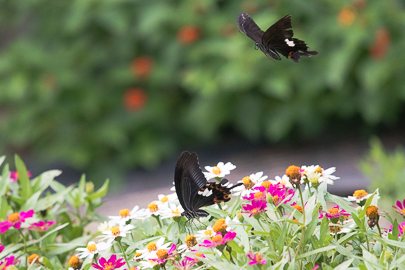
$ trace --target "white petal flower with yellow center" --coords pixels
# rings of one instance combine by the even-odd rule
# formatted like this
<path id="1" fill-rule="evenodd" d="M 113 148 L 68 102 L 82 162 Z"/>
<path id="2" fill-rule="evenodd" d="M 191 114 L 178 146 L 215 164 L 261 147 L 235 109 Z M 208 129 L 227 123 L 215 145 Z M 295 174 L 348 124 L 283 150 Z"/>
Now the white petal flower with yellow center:
<path id="1" fill-rule="evenodd" d="M 212 166 L 205 166 L 205 168 L 207 171 L 208 172 L 203 172 L 207 180 L 209 180 L 213 178 L 222 178 L 227 175 L 230 174 L 230 171 L 235 169 L 237 167 L 230 162 L 227 162 L 225 165 L 223 162 L 219 162 L 216 166 L 210 167 Z"/>
<path id="2" fill-rule="evenodd" d="M 195 236 L 196 236 L 198 242 L 202 242 L 204 240 L 209 239 L 215 235 L 216 233 L 211 226 L 208 226 L 205 230 L 201 230 L 196 232 Z"/>
<path id="3" fill-rule="evenodd" d="M 170 243 L 164 243 L 164 239 L 165 240 L 162 236 L 162 238 L 160 238 L 156 241 L 149 242 L 144 249 L 137 250 L 137 254 L 138 253 L 142 254 L 137 258 L 147 261 L 152 258 L 156 258 L 156 252 L 161 249 L 166 249 L 172 244 Z"/>
<path id="4" fill-rule="evenodd" d="M 169 206 L 171 204 L 179 204 L 179 203 L 176 192 L 168 195 L 160 194 L 158 196 L 158 206 L 160 206 L 160 208 L 164 208 Z"/>
<path id="5" fill-rule="evenodd" d="M 312 165 L 310 166 L 302 166 L 301 169 L 303 177 L 302 178 L 302 182 L 305 183 L 307 182 L 313 186 L 317 187 L 321 183 L 331 184 L 330 185 L 334 184 L 334 180 L 336 180 L 340 178 L 333 175 L 337 168 L 333 167 L 329 168 L 325 170 L 326 169 L 324 169 L 318 165 Z"/>
<path id="6" fill-rule="evenodd" d="M 93 241 L 90 241 L 85 248 L 79 248 L 75 249 L 78 251 L 78 256 L 80 259 L 89 258 L 91 259 L 97 254 L 101 251 L 108 249 L 110 246 L 111 248 L 111 244 L 104 242 L 99 242 L 97 243 Z"/>
<path id="7" fill-rule="evenodd" d="M 124 224 L 128 221 L 134 219 L 144 219 L 150 216 L 146 213 L 144 212 L 147 210 L 143 209 L 140 209 L 139 206 L 135 206 L 131 211 L 127 208 L 121 209 L 118 216 L 109 216 L 109 217 L 112 222 Z"/>
<path id="8" fill-rule="evenodd" d="M 102 235 L 100 237 L 101 239 L 106 241 L 110 243 L 114 241 L 117 237 L 126 237 L 129 232 L 134 228 L 134 226 L 130 224 L 123 224 L 111 222 L 110 221 L 109 226 L 106 230 L 102 231 Z"/>
<path id="9" fill-rule="evenodd" d="M 160 215 L 162 219 L 168 218 L 181 217 L 181 214 L 184 210 L 181 206 L 180 204 L 176 204 L 172 203 L 173 204 L 169 204 L 168 207 L 164 208 L 160 211 Z"/>
<path id="10" fill-rule="evenodd" d="M 288 176 L 286 175 L 281 176 L 283 177 L 277 176 L 276 176 L 274 180 L 270 180 L 271 183 L 274 184 L 278 184 L 278 183 L 288 188 L 293 188 L 293 187 Z"/>
<path id="11" fill-rule="evenodd" d="M 232 194 L 235 195 L 245 196 L 249 194 L 254 187 L 261 185 L 261 183 L 267 179 L 267 175 L 263 175 L 263 172 L 258 172 L 244 177 L 239 181 L 237 182 L 244 184 L 237 187 L 236 187 L 232 190 Z"/>

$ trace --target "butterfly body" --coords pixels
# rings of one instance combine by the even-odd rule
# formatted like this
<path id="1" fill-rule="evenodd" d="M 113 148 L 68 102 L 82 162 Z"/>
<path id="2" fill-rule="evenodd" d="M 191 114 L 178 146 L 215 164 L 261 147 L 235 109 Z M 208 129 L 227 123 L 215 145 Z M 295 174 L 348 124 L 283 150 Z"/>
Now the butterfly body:
<path id="1" fill-rule="evenodd" d="M 277 60 L 281 60 L 280 54 L 297 62 L 298 62 L 301 56 L 309 56 L 316 55 L 317 51 L 309 51 L 305 42 L 296 38 L 293 38 L 293 32 L 291 22 L 291 16 L 287 15 L 280 19 L 275 23 L 269 27 L 266 31 L 262 31 L 252 18 L 246 13 L 241 13 L 238 18 L 238 23 L 239 29 L 255 42 L 257 48 L 270 57 Z"/>
<path id="2" fill-rule="evenodd" d="M 227 179 L 222 179 L 220 183 L 207 181 L 199 166 L 197 154 L 185 151 L 181 154 L 176 163 L 174 180 L 176 192 L 180 203 L 185 211 L 181 214 L 189 219 L 208 216 L 208 212 L 199 208 L 211 205 L 218 203 L 230 201 L 231 190 L 238 185 L 232 185 Z"/>

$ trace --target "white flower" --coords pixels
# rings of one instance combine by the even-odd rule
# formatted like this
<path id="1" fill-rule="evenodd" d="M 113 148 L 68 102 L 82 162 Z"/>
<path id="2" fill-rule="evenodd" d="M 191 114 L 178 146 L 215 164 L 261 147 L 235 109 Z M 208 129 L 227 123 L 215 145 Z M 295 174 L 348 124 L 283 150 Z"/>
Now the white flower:
<path id="1" fill-rule="evenodd" d="M 232 194 L 234 195 L 247 196 L 251 192 L 254 187 L 261 185 L 261 183 L 267 179 L 266 175 L 263 176 L 263 172 L 256 172 L 258 173 L 251 174 L 248 176 L 243 177 L 242 180 L 238 181 L 238 183 L 244 184 L 237 187 L 236 187 L 232 190 Z"/>
<path id="2" fill-rule="evenodd" d="M 351 219 L 348 220 L 343 222 L 343 224 L 339 223 L 340 224 L 334 223 L 329 223 L 329 230 L 331 235 L 342 234 L 348 233 L 352 231 L 356 226 L 355 222 Z"/>
<path id="3" fill-rule="evenodd" d="M 364 190 L 356 190 L 353 194 L 353 196 L 348 196 L 348 200 L 356 203 L 359 204 L 363 201 L 367 200 L 369 197 L 373 195 L 373 193 L 371 194 L 368 193 Z"/>
<path id="4" fill-rule="evenodd" d="M 302 180 L 303 183 L 307 182 L 311 184 L 313 186 L 317 186 L 321 183 L 325 182 L 327 184 L 333 184 L 335 179 L 336 180 L 340 178 L 333 175 L 332 175 L 336 170 L 336 168 L 334 167 L 329 168 L 325 170 L 326 169 L 324 169 L 318 165 L 313 165 L 309 166 L 302 166 L 301 169 L 303 175 Z"/>
<path id="5" fill-rule="evenodd" d="M 212 227 L 210 226 L 209 226 L 204 230 L 197 231 L 196 235 L 195 235 L 197 239 L 197 242 L 201 242 L 212 237 L 216 234 Z"/>
<path id="6" fill-rule="evenodd" d="M 158 195 L 158 204 L 161 208 L 166 207 L 171 204 L 178 204 L 179 202 L 176 193 L 172 193 L 167 195 L 161 194 Z"/>
<path id="7" fill-rule="evenodd" d="M 174 204 L 170 204 L 168 207 L 164 208 L 160 211 L 160 215 L 162 219 L 168 218 L 179 217 L 180 217 L 182 212 L 184 211 L 181 205 L 172 203 Z"/>
<path id="8" fill-rule="evenodd" d="M 93 241 L 90 241 L 85 248 L 79 248 L 75 249 L 78 251 L 78 257 L 82 259 L 90 257 L 89 258 L 91 259 L 98 253 L 101 251 L 105 250 L 110 247 L 111 247 L 111 244 L 109 243 L 103 242 L 99 242 L 97 243 Z"/>
<path id="9" fill-rule="evenodd" d="M 203 172 L 207 180 L 209 180 L 213 178 L 222 178 L 227 175 L 231 173 L 229 172 L 237 167 L 230 162 L 227 162 L 225 165 L 223 162 L 219 162 L 216 166 L 210 167 L 212 166 L 205 166 L 205 168 L 207 171 L 208 172 Z"/>
<path id="10" fill-rule="evenodd" d="M 149 260 L 140 261 L 141 267 L 141 269 L 151 269 L 158 264 L 158 263 L 152 260 L 147 259 Z"/>
<path id="11" fill-rule="evenodd" d="M 283 175 L 282 177 L 277 176 L 276 175 L 275 180 L 271 180 L 269 181 L 273 184 L 281 183 L 280 184 L 288 188 L 293 188 L 293 187 L 288 176 L 287 175 Z"/>
<path id="12" fill-rule="evenodd" d="M 110 243 L 110 242 L 114 241 L 116 237 L 126 237 L 126 236 L 129 232 L 131 230 L 135 227 L 134 226 L 130 224 L 125 225 L 125 224 L 110 222 L 108 228 L 102 231 L 102 235 L 99 237 L 104 240 L 105 240 Z"/>
<path id="13" fill-rule="evenodd" d="M 156 258 L 156 252 L 160 249 L 166 249 L 172 244 L 170 243 L 164 243 L 164 239 L 165 240 L 162 236 L 162 238 L 160 238 L 155 242 L 150 242 L 147 244 L 145 249 L 141 249 L 136 251 L 141 254 L 138 258 L 142 259 L 147 261 L 153 258 Z"/>
<path id="14" fill-rule="evenodd" d="M 124 224 L 129 220 L 134 219 L 144 219 L 150 216 L 145 213 L 146 210 L 144 209 L 140 209 L 139 206 L 135 206 L 130 212 L 129 209 L 126 208 L 119 211 L 119 216 L 109 216 L 109 217 L 112 222 Z"/>

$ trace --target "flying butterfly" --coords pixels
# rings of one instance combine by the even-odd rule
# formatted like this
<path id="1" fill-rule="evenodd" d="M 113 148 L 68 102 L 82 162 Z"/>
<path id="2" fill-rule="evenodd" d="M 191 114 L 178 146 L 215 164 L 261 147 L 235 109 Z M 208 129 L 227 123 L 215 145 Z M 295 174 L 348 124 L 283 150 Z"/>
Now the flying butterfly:
<path id="1" fill-rule="evenodd" d="M 230 200 L 231 190 L 237 186 L 241 185 L 241 183 L 234 185 L 224 178 L 219 183 L 215 182 L 208 182 L 200 168 L 197 155 L 187 151 L 181 152 L 181 154 L 176 163 L 174 179 L 175 189 L 180 203 L 184 210 L 181 215 L 187 217 L 188 219 L 200 217 L 204 217 L 210 215 L 205 210 L 199 209 L 202 207 L 211 205 L 222 202 L 226 202 Z"/>
<path id="2" fill-rule="evenodd" d="M 251 17 L 246 13 L 241 13 L 238 18 L 238 23 L 239 29 L 255 42 L 257 48 L 259 48 L 262 52 L 276 60 L 281 60 L 280 54 L 297 62 L 298 62 L 301 56 L 311 56 L 319 53 L 316 51 L 309 51 L 305 42 L 296 38 L 293 38 L 293 32 L 291 22 L 291 16 L 287 15 L 280 19 L 272 25 L 264 32 L 259 27 Z"/>

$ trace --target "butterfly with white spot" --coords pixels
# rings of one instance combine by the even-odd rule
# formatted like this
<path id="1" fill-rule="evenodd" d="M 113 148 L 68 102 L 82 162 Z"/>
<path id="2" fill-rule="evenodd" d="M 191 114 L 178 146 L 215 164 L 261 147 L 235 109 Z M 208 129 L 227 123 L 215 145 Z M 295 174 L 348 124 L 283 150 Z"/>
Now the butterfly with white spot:
<path id="1" fill-rule="evenodd" d="M 293 32 L 291 22 L 291 16 L 287 15 L 282 18 L 272 25 L 264 32 L 259 27 L 247 13 L 241 13 L 238 18 L 238 23 L 239 29 L 255 42 L 257 48 L 258 48 L 267 55 L 277 60 L 281 60 L 280 54 L 297 62 L 298 62 L 301 56 L 311 56 L 319 53 L 316 51 L 308 51 L 308 47 L 305 42 L 296 38 L 293 38 Z"/>

